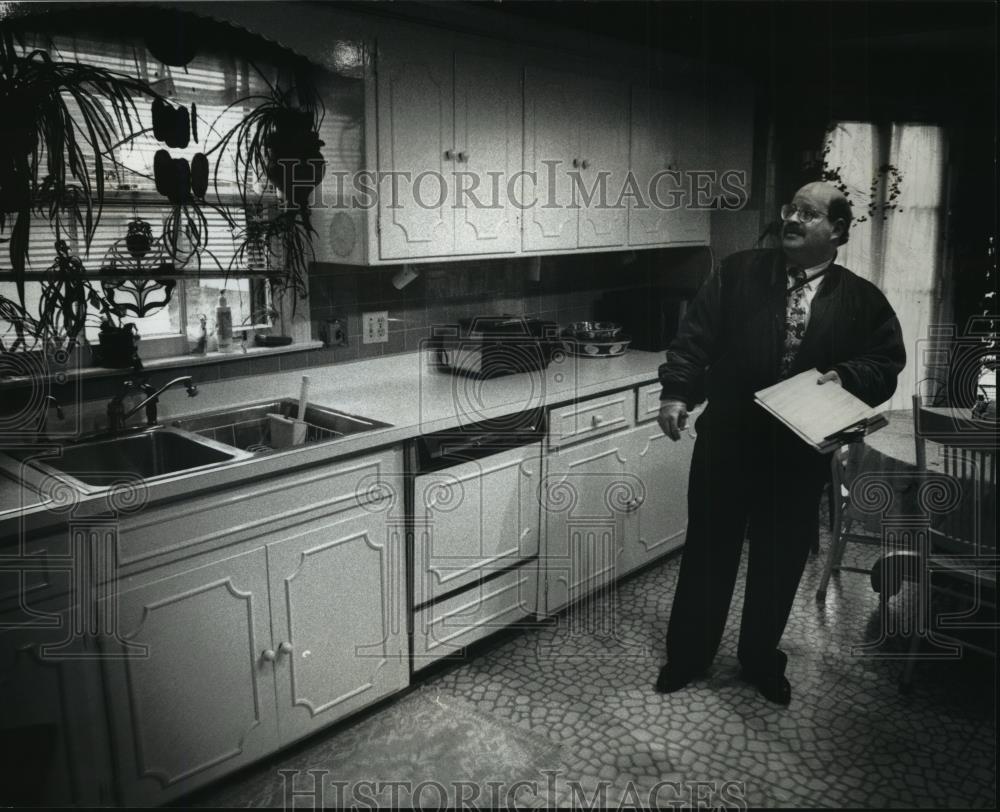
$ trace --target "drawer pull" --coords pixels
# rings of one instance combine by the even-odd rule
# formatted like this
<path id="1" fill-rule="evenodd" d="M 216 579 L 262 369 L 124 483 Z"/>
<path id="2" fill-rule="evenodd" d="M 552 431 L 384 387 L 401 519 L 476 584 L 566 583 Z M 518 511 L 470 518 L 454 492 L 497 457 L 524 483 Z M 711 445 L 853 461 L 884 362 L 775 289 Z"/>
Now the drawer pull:
<path id="1" fill-rule="evenodd" d="M 292 644 L 284 641 L 279 644 L 278 649 L 279 654 L 290 655 L 293 649 Z"/>
<path id="2" fill-rule="evenodd" d="M 602 415 L 596 414 L 598 415 L 593 415 L 592 420 L 592 424 L 595 428 L 600 426 L 604 421 Z"/>
<path id="3" fill-rule="evenodd" d="M 274 662 L 276 658 L 276 652 L 271 649 L 265 649 L 261 655 L 261 659 L 265 662 Z"/>

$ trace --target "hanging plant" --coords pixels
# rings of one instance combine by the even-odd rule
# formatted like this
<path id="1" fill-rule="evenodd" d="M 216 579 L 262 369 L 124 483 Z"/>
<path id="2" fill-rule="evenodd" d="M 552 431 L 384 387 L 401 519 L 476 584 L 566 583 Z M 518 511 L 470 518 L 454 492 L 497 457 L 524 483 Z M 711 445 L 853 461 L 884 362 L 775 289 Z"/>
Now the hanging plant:
<path id="1" fill-rule="evenodd" d="M 20 349 L 30 350 L 38 343 L 38 323 L 27 311 L 23 305 L 0 294 L 0 321 L 10 324 L 14 332 L 15 340 L 7 346 L 0 336 L 0 353 L 14 352 Z"/>
<path id="2" fill-rule="evenodd" d="M 238 124 L 224 134 L 213 150 L 226 150 L 232 142 L 235 146 L 236 180 L 243 202 L 248 203 L 248 191 L 268 181 L 281 193 L 285 205 L 297 207 L 303 213 L 303 221 L 308 224 L 308 197 L 325 175 L 325 161 L 321 149 L 324 143 L 318 136 L 325 110 L 316 89 L 301 70 L 294 84 L 286 89 L 272 84 L 267 95 L 246 97 L 233 103 L 227 110 L 257 102 Z M 215 183 L 218 190 L 218 164 L 215 171 Z"/>
<path id="3" fill-rule="evenodd" d="M 86 270 L 81 260 L 70 252 L 68 244 L 60 239 L 55 242 L 56 257 L 47 272 L 47 280 L 43 283 L 39 304 L 39 313 L 35 328 L 35 337 L 61 345 L 65 343 L 68 350 L 75 346 L 88 318 L 88 306 L 92 306 L 102 312 L 108 309 L 88 278 Z"/>
<path id="4" fill-rule="evenodd" d="M 28 257 L 32 210 L 47 216 L 57 226 L 64 215 L 81 224 L 84 243 L 89 248 L 100 218 L 104 197 L 105 158 L 121 140 L 134 136 L 138 114 L 133 98 L 140 95 L 159 96 L 143 81 L 89 65 L 55 60 L 47 51 L 36 49 L 25 54 L 11 31 L 0 31 L 0 235 L 9 245 L 9 257 L 20 301 L 24 305 L 24 275 Z"/>
<path id="5" fill-rule="evenodd" d="M 237 125 L 224 134 L 214 149 L 225 151 L 232 144 L 235 148 L 236 183 L 245 211 L 260 211 L 262 194 L 258 190 L 270 184 L 278 191 L 281 208 L 269 217 L 249 216 L 245 228 L 229 220 L 237 235 L 238 245 L 236 256 L 239 262 L 269 258 L 271 267 L 280 265 L 282 273 L 271 280 L 273 286 L 282 290 L 293 290 L 300 297 L 305 297 L 308 266 L 313 257 L 312 240 L 315 233 L 310 220 L 309 198 L 325 174 L 325 161 L 321 149 L 325 143 L 318 137 L 324 112 L 321 99 L 304 71 L 299 71 L 294 84 L 286 89 L 269 84 L 269 95 L 243 98 L 229 107 L 241 107 L 253 101 L 259 102 Z M 218 194 L 219 167 L 216 163 L 213 183 Z"/>
<path id="6" fill-rule="evenodd" d="M 246 226 L 236 231 L 237 247 L 232 261 L 234 265 L 242 265 L 251 268 L 278 264 L 283 272 L 276 272 L 269 280 L 274 291 L 279 292 L 292 291 L 297 298 L 305 298 L 307 291 L 305 280 L 309 264 L 314 258 L 310 228 L 302 222 L 296 210 L 277 211 L 272 217 L 248 215 Z"/>

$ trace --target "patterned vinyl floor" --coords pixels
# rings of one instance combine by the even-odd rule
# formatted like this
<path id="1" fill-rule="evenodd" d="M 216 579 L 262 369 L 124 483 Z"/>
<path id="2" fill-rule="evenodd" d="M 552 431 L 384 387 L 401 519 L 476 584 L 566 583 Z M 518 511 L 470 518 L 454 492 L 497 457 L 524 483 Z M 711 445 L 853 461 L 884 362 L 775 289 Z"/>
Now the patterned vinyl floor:
<path id="1" fill-rule="evenodd" d="M 673 695 L 658 695 L 652 687 L 663 659 L 664 634 L 680 560 L 677 554 L 551 623 L 503 635 L 466 661 L 437 670 L 417 689 L 441 707 L 456 706 L 496 743 L 493 773 L 518 784 L 509 796 L 519 806 L 652 806 L 710 805 L 715 807 L 996 808 L 995 660 L 968 652 L 951 661 L 919 661 L 910 694 L 898 691 L 901 646 L 889 640 L 872 649 L 857 651 L 857 645 L 878 640 L 887 620 L 899 616 L 906 593 L 891 600 L 885 616 L 866 576 L 847 572 L 834 577 L 824 603 L 814 597 L 829 539 L 823 538 L 821 555 L 810 558 L 783 641 L 794 698 L 788 709 L 772 705 L 739 680 L 735 654 L 746 555 L 720 653 L 708 677 Z M 321 762 L 321 755 L 348 748 L 356 761 L 382 764 L 394 729 L 411 720 L 410 695 L 300 745 L 293 755 L 297 770 Z M 188 800 L 214 806 L 281 805 L 275 775 L 281 764 L 272 761 Z M 416 773 L 400 765 L 398 774 L 446 781 L 457 770 L 454 751 L 428 746 Z M 851 545 L 846 563 L 864 565 L 874 559 L 874 549 Z M 429 743 L 459 728 L 437 728 L 428 720 L 423 740 Z M 478 804 L 496 806 L 496 799 L 483 788 Z"/>

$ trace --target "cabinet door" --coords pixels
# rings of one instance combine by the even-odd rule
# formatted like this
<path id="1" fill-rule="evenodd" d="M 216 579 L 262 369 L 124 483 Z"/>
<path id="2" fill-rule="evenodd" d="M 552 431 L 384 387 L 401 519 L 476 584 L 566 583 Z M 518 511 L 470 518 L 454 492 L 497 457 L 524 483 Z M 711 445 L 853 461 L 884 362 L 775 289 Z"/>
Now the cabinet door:
<path id="1" fill-rule="evenodd" d="M 667 242 L 708 244 L 710 236 L 710 209 L 717 188 L 710 181 L 701 181 L 698 172 L 709 172 L 715 168 L 710 159 L 708 147 L 709 141 L 708 107 L 705 98 L 683 87 L 670 90 L 668 133 L 669 152 L 668 164 L 681 174 L 682 207 L 669 212 L 667 223 Z"/>
<path id="2" fill-rule="evenodd" d="M 261 653 L 271 648 L 265 551 L 259 549 L 128 590 L 117 597 L 120 635 L 128 647 L 108 642 L 103 647 L 111 721 L 122 801 L 136 805 L 164 802 L 271 752 L 277 744 L 273 666 Z"/>
<path id="3" fill-rule="evenodd" d="M 670 171 L 673 152 L 670 136 L 671 114 L 668 95 L 663 89 L 635 86 L 632 90 L 631 125 L 631 169 L 646 206 L 641 206 L 630 200 L 628 230 L 629 244 L 634 246 L 665 244 L 669 242 L 669 221 L 674 212 L 668 208 L 673 202 L 680 187 L 666 173 Z"/>
<path id="4" fill-rule="evenodd" d="M 580 156 L 581 201 L 579 235 L 579 247 L 607 247 L 624 245 L 626 238 L 627 210 L 624 203 L 617 205 L 629 167 L 628 87 L 620 83 L 589 79 L 585 82 L 586 92 L 581 95 L 582 110 L 578 118 L 580 133 Z"/>
<path id="5" fill-rule="evenodd" d="M 467 585 L 537 554 L 539 533 L 540 442 L 529 446 L 513 449 L 480 460 L 466 462 L 444 470 L 415 477 L 415 516 L 413 586 L 413 600 L 415 608 L 443 594 Z"/>
<path id="6" fill-rule="evenodd" d="M 380 173 L 399 173 L 394 184 L 392 175 L 385 175 L 379 186 L 379 243 L 381 259 L 400 259 L 450 254 L 454 248 L 454 209 L 441 184 L 450 185 L 455 162 L 446 156 L 454 152 L 453 56 L 450 50 L 394 41 L 380 42 L 377 75 L 378 168 Z"/>
<path id="7" fill-rule="evenodd" d="M 685 91 L 646 87 L 634 87 L 632 92 L 631 163 L 634 177 L 649 207 L 643 209 L 630 200 L 629 223 L 629 244 L 634 245 L 666 245 L 678 243 L 707 242 L 709 237 L 709 212 L 693 209 L 693 177 L 688 174 L 691 170 L 708 169 L 704 140 L 707 136 L 702 122 L 698 117 L 701 110 L 693 95 Z"/>
<path id="8" fill-rule="evenodd" d="M 294 535 L 268 545 L 267 554 L 271 596 L 272 625 L 276 662 L 280 741 L 283 745 L 406 686 L 409 677 L 406 641 L 403 521 L 389 521 L 379 502 L 336 517 L 313 521 Z"/>
<path id="9" fill-rule="evenodd" d="M 679 441 L 673 441 L 665 435 L 656 423 L 646 423 L 629 432 L 631 469 L 639 484 L 639 494 L 629 508 L 623 564 L 624 572 L 633 570 L 675 549 L 684 543 L 687 520 L 687 488 L 694 438 L 687 432 L 683 432 Z"/>
<path id="10" fill-rule="evenodd" d="M 31 625 L 23 625 L 26 619 L 19 612 L 0 616 L 0 746 L 4 754 L 0 775 L 5 780 L 0 795 L 8 805 L 57 807 L 110 805 L 113 800 L 106 749 L 104 709 L 99 666 L 93 650 L 80 638 L 73 640 L 72 613 L 59 606 L 39 605 Z"/>
<path id="11" fill-rule="evenodd" d="M 455 56 L 455 142 L 457 161 L 454 167 L 457 173 L 453 184 L 455 212 L 455 254 L 515 252 L 520 244 L 519 211 L 508 199 L 508 184 L 520 171 L 522 156 L 522 116 L 521 73 L 518 65 L 511 61 L 459 51 Z M 469 190 L 468 196 L 459 192 L 459 188 Z"/>
<path id="12" fill-rule="evenodd" d="M 624 547 L 625 517 L 635 487 L 634 478 L 628 471 L 627 446 L 628 432 L 620 432 L 548 454 L 542 505 L 545 516 L 545 536 L 539 571 L 544 572 L 544 592 L 539 601 L 540 611 L 551 613 L 604 586 L 613 583 L 621 573 L 621 555 Z"/>
<path id="13" fill-rule="evenodd" d="M 578 247 L 579 208 L 572 206 L 574 189 L 571 174 L 574 160 L 580 158 L 579 122 L 581 94 L 587 92 L 583 81 L 573 75 L 530 65 L 525 72 L 524 95 L 524 168 L 535 180 L 524 179 L 521 201 L 524 206 L 531 206 L 523 211 L 523 231 L 522 246 L 525 251 L 571 249 Z"/>

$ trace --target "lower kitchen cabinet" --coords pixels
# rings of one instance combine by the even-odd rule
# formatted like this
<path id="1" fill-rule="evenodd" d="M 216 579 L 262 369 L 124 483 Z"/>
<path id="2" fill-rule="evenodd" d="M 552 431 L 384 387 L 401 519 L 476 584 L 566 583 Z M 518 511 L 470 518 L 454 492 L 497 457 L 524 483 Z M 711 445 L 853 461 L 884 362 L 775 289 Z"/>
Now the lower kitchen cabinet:
<path id="1" fill-rule="evenodd" d="M 539 614 L 551 614 L 589 593 L 613 582 L 622 574 L 622 558 L 625 543 L 626 513 L 629 507 L 634 479 L 629 472 L 628 448 L 624 442 L 628 432 L 618 432 L 549 452 L 543 490 L 544 543 L 540 557 L 539 603 Z"/>
<path id="2" fill-rule="evenodd" d="M 117 607 L 118 640 L 106 641 L 104 668 L 120 797 L 125 804 L 163 803 L 191 791 L 406 686 L 409 673 L 406 625 L 402 529 L 389 510 L 392 498 L 345 501 L 338 490 L 327 494 L 326 510 L 309 511 L 258 538 L 245 541 L 237 554 L 214 553 L 216 560 L 178 572 L 177 562 L 160 569 L 171 573 L 156 580 L 156 569 L 138 577 L 142 581 L 106 598 L 108 614 Z"/>
<path id="3" fill-rule="evenodd" d="M 106 731 L 99 665 L 92 651 L 80 637 L 74 637 L 73 613 L 66 609 L 66 601 L 58 601 L 56 605 L 34 605 L 35 616 L 29 620 L 21 613 L 0 614 L 0 749 L 4 753 L 0 773 L 0 802 L 4 805 L 53 807 L 76 806 L 103 806 L 113 803 L 114 797 L 106 755 Z"/>
<path id="4" fill-rule="evenodd" d="M 271 611 L 271 637 L 277 657 L 274 662 L 278 709 L 278 735 L 284 745 L 406 686 L 409 673 L 406 640 L 403 540 L 401 527 L 384 522 L 384 517 L 362 510 L 339 522 L 315 526 L 293 537 L 267 545 Z"/>
<path id="5" fill-rule="evenodd" d="M 539 573 L 539 614 L 551 614 L 682 545 L 687 525 L 687 485 L 694 440 L 693 432 L 687 430 L 676 443 L 664 435 L 655 420 L 659 404 L 659 383 L 639 387 L 637 401 L 630 391 L 594 398 L 553 410 L 550 414 L 550 434 L 543 481 L 543 534 Z M 593 439 L 579 440 L 606 431 Z"/>
<path id="6" fill-rule="evenodd" d="M 107 600 L 117 600 L 121 645 L 107 641 L 105 668 L 114 751 L 123 803 L 141 805 L 164 802 L 263 756 L 277 747 L 278 735 L 275 695 L 275 663 L 265 660 L 264 652 L 272 649 L 265 549 L 259 549 L 141 586 Z"/>
<path id="7" fill-rule="evenodd" d="M 637 492 L 629 506 L 621 565 L 623 572 L 627 573 L 664 555 L 683 544 L 687 525 L 687 486 L 694 439 L 688 432 L 683 432 L 679 441 L 673 441 L 663 433 L 656 422 L 641 425 L 628 432 L 624 439 Z"/>

